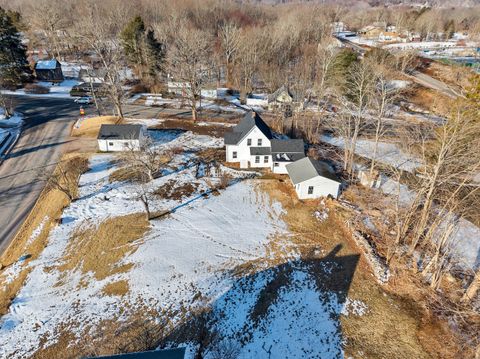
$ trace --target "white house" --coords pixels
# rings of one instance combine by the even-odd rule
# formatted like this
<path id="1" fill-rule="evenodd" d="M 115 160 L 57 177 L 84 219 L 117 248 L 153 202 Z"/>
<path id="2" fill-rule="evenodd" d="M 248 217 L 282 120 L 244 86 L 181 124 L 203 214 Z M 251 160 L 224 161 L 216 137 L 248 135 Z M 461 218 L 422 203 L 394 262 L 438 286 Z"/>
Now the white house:
<path id="1" fill-rule="evenodd" d="M 271 167 L 271 146 L 272 134 L 270 129 L 257 113 L 251 111 L 245 115 L 242 121 L 229 132 L 225 133 L 224 139 L 226 147 L 226 161 L 240 163 L 240 168 L 257 167 Z"/>
<path id="2" fill-rule="evenodd" d="M 335 174 L 333 170 L 327 163 L 319 161 L 306 157 L 285 166 L 291 180 L 294 186 L 299 199 L 312 199 L 330 195 L 334 198 L 337 198 L 340 192 L 341 181 Z"/>
<path id="3" fill-rule="evenodd" d="M 290 140 L 274 139 L 270 129 L 257 113 L 252 111 L 246 114 L 242 121 L 229 132 L 225 133 L 224 139 L 226 147 L 226 161 L 240 163 L 240 168 L 269 168 L 275 173 L 286 174 L 286 164 L 291 163 L 301 158 L 305 157 L 304 150 L 304 144 L 302 140 Z"/>
<path id="4" fill-rule="evenodd" d="M 102 124 L 97 138 L 99 150 L 105 152 L 124 151 L 132 149 L 135 150 L 140 150 L 141 146 L 145 143 L 146 135 L 146 127 L 142 125 L 123 124 L 119 125 L 107 124 Z"/>

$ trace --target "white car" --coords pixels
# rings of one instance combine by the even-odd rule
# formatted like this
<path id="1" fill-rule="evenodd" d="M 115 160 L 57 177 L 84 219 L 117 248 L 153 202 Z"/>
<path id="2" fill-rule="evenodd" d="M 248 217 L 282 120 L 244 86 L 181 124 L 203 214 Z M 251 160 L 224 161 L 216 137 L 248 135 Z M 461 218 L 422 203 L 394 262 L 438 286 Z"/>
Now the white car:
<path id="1" fill-rule="evenodd" d="M 93 101 L 92 97 L 84 96 L 86 97 L 81 97 L 74 100 L 75 103 L 82 104 L 92 104 L 93 102 Z"/>

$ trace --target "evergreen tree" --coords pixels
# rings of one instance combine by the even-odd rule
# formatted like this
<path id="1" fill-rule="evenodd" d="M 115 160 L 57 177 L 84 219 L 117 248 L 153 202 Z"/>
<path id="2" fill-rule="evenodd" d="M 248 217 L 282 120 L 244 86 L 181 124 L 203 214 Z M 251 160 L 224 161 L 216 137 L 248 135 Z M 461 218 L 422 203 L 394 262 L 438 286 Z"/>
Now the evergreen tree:
<path id="1" fill-rule="evenodd" d="M 140 16 L 136 16 L 128 23 L 121 33 L 122 44 L 129 63 L 135 68 L 139 76 L 145 78 L 154 79 L 162 69 L 165 58 L 165 50 L 163 44 L 158 41 L 155 37 L 154 31 L 150 29 L 146 30 L 145 24 Z"/>
<path id="2" fill-rule="evenodd" d="M 166 54 L 165 48 L 163 44 L 158 41 L 155 37 L 153 30 L 148 30 L 145 37 L 144 43 L 145 49 L 144 53 L 148 74 L 150 77 L 155 78 L 159 72 L 163 71 L 163 66 Z"/>
<path id="3" fill-rule="evenodd" d="M 2 8 L 0 6 L 0 87 L 6 87 L 13 88 L 30 79 L 32 71 L 29 67 L 26 55 L 26 48 L 21 42 L 20 35 L 11 18 L 7 12 Z"/>
<path id="4" fill-rule="evenodd" d="M 121 33 L 121 38 L 124 50 L 128 60 L 131 64 L 136 65 L 143 65 L 142 47 L 143 48 L 142 44 L 145 31 L 145 24 L 140 16 L 136 16 L 128 23 Z"/>

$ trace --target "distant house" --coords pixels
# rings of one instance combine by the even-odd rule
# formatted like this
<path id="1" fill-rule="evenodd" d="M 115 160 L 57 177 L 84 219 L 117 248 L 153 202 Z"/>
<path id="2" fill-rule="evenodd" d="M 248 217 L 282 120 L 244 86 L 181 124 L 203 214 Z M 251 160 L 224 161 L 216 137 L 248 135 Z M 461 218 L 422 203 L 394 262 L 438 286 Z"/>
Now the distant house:
<path id="1" fill-rule="evenodd" d="M 145 143 L 146 135 L 145 127 L 141 125 L 125 124 L 118 125 L 108 124 L 102 124 L 97 138 L 99 150 L 105 152 L 109 152 L 124 151 L 132 149 L 135 150 L 140 150 L 141 146 Z"/>
<path id="2" fill-rule="evenodd" d="M 285 166 L 301 158 L 305 157 L 303 140 L 299 139 L 274 139 L 271 130 L 258 114 L 252 111 L 245 115 L 241 122 L 229 132 L 225 133 L 224 139 L 226 147 L 226 162 L 240 163 L 240 168 L 270 168 L 274 173 L 287 174 Z"/>
<path id="3" fill-rule="evenodd" d="M 286 165 L 296 161 L 305 157 L 305 146 L 303 140 L 299 139 L 293 139 L 285 140 L 273 139 L 271 142 L 272 170 L 274 173 L 283 174 L 287 174 Z"/>
<path id="4" fill-rule="evenodd" d="M 186 348 L 177 348 L 173 349 L 155 350 L 152 351 L 138 352 L 122 354 L 107 356 L 96 357 L 96 358 L 107 359 L 184 359 L 186 352 Z M 93 357 L 88 359 L 94 359 Z"/>
<path id="5" fill-rule="evenodd" d="M 60 62 L 55 59 L 49 60 L 42 60 L 38 61 L 35 65 L 35 73 L 37 80 L 41 81 L 56 82 L 60 82 L 64 80 L 64 78 Z"/>
<path id="6" fill-rule="evenodd" d="M 241 122 L 230 131 L 225 133 L 224 139 L 226 147 L 226 161 L 240 163 L 240 168 L 257 167 L 271 167 L 271 141 L 273 137 L 269 127 L 256 112 L 251 111 L 245 115 Z"/>
<path id="7" fill-rule="evenodd" d="M 291 180 L 295 188 L 295 190 L 299 199 L 312 199 L 327 196 L 332 196 L 333 198 L 337 198 L 340 192 L 341 181 L 336 175 L 332 168 L 326 163 L 311 159 L 311 158 L 306 157 L 285 166 Z"/>
<path id="8" fill-rule="evenodd" d="M 290 115 L 294 112 L 303 109 L 304 105 L 304 99 L 297 93 L 290 90 L 288 86 L 284 85 L 277 90 L 272 94 L 268 96 L 268 108 L 270 111 L 279 110 L 286 112 L 284 114 Z"/>

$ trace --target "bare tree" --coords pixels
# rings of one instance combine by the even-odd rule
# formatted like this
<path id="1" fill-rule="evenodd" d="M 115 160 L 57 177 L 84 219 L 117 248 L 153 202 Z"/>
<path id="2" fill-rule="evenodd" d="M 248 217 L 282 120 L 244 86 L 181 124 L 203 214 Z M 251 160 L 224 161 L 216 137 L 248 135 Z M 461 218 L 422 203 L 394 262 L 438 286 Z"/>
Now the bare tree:
<path id="1" fill-rule="evenodd" d="M 49 188 L 57 189 L 66 195 L 70 201 L 75 200 L 77 195 L 77 186 L 81 174 L 86 171 L 88 167 L 86 159 L 82 158 L 76 158 L 68 160 L 62 161 L 58 163 L 54 171 L 51 171 L 47 168 L 39 169 L 38 176 L 40 180 L 44 181 Z"/>
<path id="2" fill-rule="evenodd" d="M 368 110 L 371 105 L 371 98 L 373 86 L 373 70 L 369 63 L 363 62 L 359 62 L 352 65 L 348 73 L 348 83 L 347 88 L 340 93 L 337 100 L 341 106 L 338 115 L 333 122 L 333 128 L 342 136 L 344 143 L 344 170 L 346 170 L 352 179 L 354 174 L 353 169 L 354 159 L 358 137 L 361 131 L 369 121 L 369 115 Z"/>
<path id="3" fill-rule="evenodd" d="M 226 80 L 227 84 L 230 84 L 232 77 L 232 68 L 236 53 L 239 47 L 240 39 L 240 32 L 238 28 L 233 22 L 228 22 L 221 26 L 219 30 L 219 34 L 222 44 L 223 51 L 225 60 L 226 72 Z"/>
<path id="4" fill-rule="evenodd" d="M 140 179 L 144 182 L 148 182 L 154 179 L 165 164 L 170 160 L 170 156 L 156 147 L 150 137 L 148 137 L 140 147 L 133 144 L 128 144 L 122 158 L 127 166 L 134 171 L 140 173 Z"/>
<path id="5" fill-rule="evenodd" d="M 379 140 L 384 136 L 385 130 L 385 117 L 388 109 L 395 99 L 400 95 L 400 91 L 393 86 L 391 79 L 386 68 L 377 64 L 375 73 L 372 100 L 373 119 L 375 131 L 374 140 L 374 147 L 370 167 L 370 179 L 373 180 L 374 176 Z"/>
<path id="6" fill-rule="evenodd" d="M 113 12 L 109 17 L 105 17 L 95 3 L 89 3 L 83 18 L 78 25 L 78 32 L 81 39 L 94 53 L 99 62 L 104 73 L 105 89 L 108 97 L 115 109 L 116 115 L 123 119 L 123 103 L 125 92 L 122 86 L 124 80 L 126 68 L 126 63 L 120 42 L 118 38 L 119 27 L 121 23 L 119 19 L 113 17 Z"/>
<path id="7" fill-rule="evenodd" d="M 175 81 L 181 82 L 183 89 L 183 93 L 188 102 L 191 109 L 193 121 L 197 121 L 197 100 L 200 98 L 202 86 L 207 81 L 207 76 L 211 66 L 209 63 L 210 43 L 211 45 L 210 36 L 205 32 L 188 26 L 183 21 L 177 29 L 172 45 L 167 55 L 168 71 Z"/>

